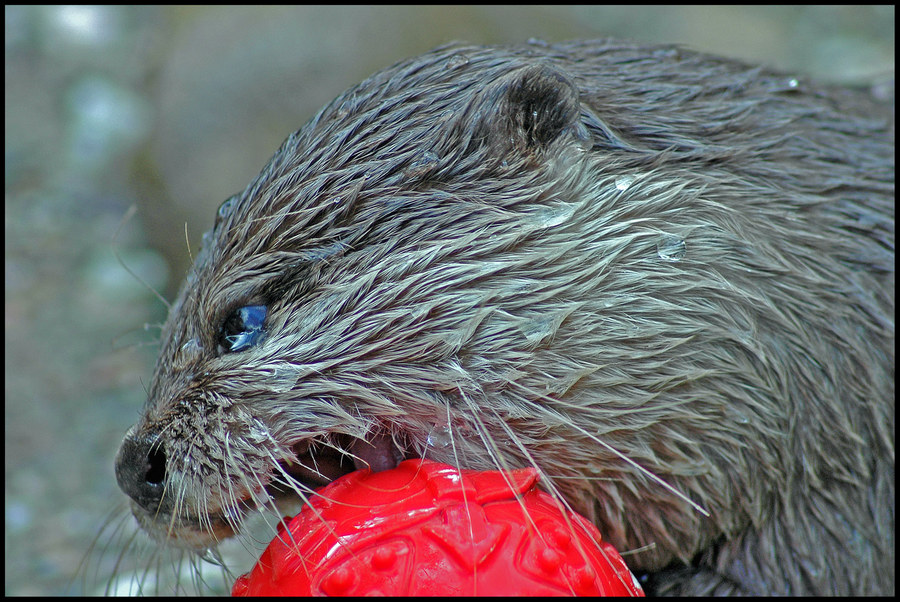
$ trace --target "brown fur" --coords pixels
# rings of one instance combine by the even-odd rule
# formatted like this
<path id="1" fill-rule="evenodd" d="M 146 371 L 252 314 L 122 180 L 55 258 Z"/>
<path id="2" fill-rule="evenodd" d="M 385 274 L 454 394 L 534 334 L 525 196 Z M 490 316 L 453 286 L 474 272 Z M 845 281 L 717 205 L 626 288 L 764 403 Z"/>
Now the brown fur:
<path id="1" fill-rule="evenodd" d="M 861 92 L 824 88 L 765 70 L 674 48 L 595 41 L 548 46 L 443 48 L 383 70 L 335 100 L 288 140 L 249 188 L 226 202 L 169 316 L 145 414 L 123 443 L 116 469 L 141 524 L 160 539 L 201 550 L 238 530 L 248 506 L 269 505 L 274 483 L 302 494 L 319 481 L 299 478 L 307 441 L 323 465 L 341 460 L 328 446 L 359 457 L 352 437 L 396 444 L 396 457 L 422 455 L 468 468 L 538 466 L 548 488 L 595 522 L 653 592 L 886 593 L 894 592 L 894 213 L 893 116 Z M 237 307 L 267 306 L 263 341 L 243 351 L 226 353 L 221 330 Z M 353 468 L 351 459 L 333 470 L 319 467 L 326 479 Z"/>

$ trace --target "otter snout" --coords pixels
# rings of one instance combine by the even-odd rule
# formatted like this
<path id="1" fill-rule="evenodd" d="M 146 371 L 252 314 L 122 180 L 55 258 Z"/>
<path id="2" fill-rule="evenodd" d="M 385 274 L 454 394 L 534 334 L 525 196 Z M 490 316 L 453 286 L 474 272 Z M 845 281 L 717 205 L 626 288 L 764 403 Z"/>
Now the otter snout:
<path id="1" fill-rule="evenodd" d="M 115 460 L 115 472 L 118 485 L 129 497 L 143 509 L 151 513 L 157 513 L 164 509 L 163 504 L 165 489 L 166 465 L 166 457 L 157 433 L 138 433 L 133 426 L 125 436 Z"/>

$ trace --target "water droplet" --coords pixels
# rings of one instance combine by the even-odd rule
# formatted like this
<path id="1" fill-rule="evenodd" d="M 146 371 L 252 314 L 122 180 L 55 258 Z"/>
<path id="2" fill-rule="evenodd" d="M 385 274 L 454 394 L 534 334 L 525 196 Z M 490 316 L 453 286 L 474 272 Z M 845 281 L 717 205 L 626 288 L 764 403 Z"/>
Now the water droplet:
<path id="1" fill-rule="evenodd" d="M 562 224 L 570 220 L 575 212 L 577 205 L 574 203 L 558 203 L 542 209 L 536 213 L 536 216 L 539 227 L 544 228 L 554 227 Z"/>
<path id="2" fill-rule="evenodd" d="M 427 436 L 426 442 L 429 447 L 438 448 L 446 448 L 451 445 L 453 437 L 453 433 L 448 425 L 435 425 L 435 427 Z"/>
<path id="3" fill-rule="evenodd" d="M 536 345 L 549 338 L 556 332 L 558 325 L 551 315 L 528 320 L 520 324 L 519 327 L 528 342 L 532 345 Z"/>
<path id="4" fill-rule="evenodd" d="M 237 202 L 237 195 L 230 197 L 222 203 L 219 206 L 215 220 L 215 224 L 218 225 L 223 220 L 230 216 Z"/>
<path id="5" fill-rule="evenodd" d="M 660 48 L 653 51 L 652 54 L 653 58 L 667 59 L 669 58 L 674 59 L 678 59 L 680 56 L 680 52 L 678 48 Z"/>
<path id="6" fill-rule="evenodd" d="M 202 346 L 198 338 L 191 338 L 184 343 L 181 347 L 181 356 L 178 360 L 177 364 L 180 366 L 184 366 L 198 359 L 202 353 Z"/>
<path id="7" fill-rule="evenodd" d="M 615 182 L 615 186 L 618 190 L 623 191 L 628 189 L 636 179 L 635 176 L 629 175 L 624 175 L 616 178 Z"/>
<path id="8" fill-rule="evenodd" d="M 404 176 L 408 178 L 412 178 L 420 176 L 429 172 L 438 166 L 439 162 L 439 157 L 433 152 L 429 151 L 425 151 L 414 160 L 412 164 L 403 171 Z"/>
<path id="9" fill-rule="evenodd" d="M 272 390 L 278 393 L 286 393 L 292 390 L 300 378 L 301 369 L 296 366 L 288 364 L 281 364 L 275 366 L 268 381 Z"/>
<path id="10" fill-rule="evenodd" d="M 448 69 L 455 69 L 466 65 L 469 63 L 469 59 L 466 55 L 462 54 L 455 54 L 447 60 L 446 67 Z"/>
<path id="11" fill-rule="evenodd" d="M 581 123 L 578 123 L 570 129 L 575 140 L 578 149 L 584 152 L 588 152 L 592 150 L 593 146 L 593 139 L 585 125 Z"/>
<path id="12" fill-rule="evenodd" d="M 670 262 L 678 262 L 686 255 L 686 245 L 683 239 L 677 236 L 667 234 L 663 236 L 657 245 L 657 253 L 660 259 Z"/>
<path id="13" fill-rule="evenodd" d="M 261 421 L 257 420 L 250 421 L 247 438 L 257 443 L 271 440 L 271 436 L 268 429 L 266 427 Z"/>
<path id="14" fill-rule="evenodd" d="M 540 47 L 548 47 L 551 45 L 546 41 L 539 38 L 532 37 L 527 40 L 527 44 Z"/>

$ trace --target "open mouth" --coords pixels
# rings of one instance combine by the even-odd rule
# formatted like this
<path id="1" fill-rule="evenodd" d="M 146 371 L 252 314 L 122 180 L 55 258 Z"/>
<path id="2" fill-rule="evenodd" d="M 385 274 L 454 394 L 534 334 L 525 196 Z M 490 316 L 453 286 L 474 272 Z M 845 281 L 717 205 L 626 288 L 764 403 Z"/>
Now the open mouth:
<path id="1" fill-rule="evenodd" d="M 340 477 L 358 470 L 367 469 L 378 472 L 395 468 L 401 461 L 418 456 L 409 452 L 409 445 L 404 441 L 396 441 L 390 433 L 377 431 L 365 439 L 361 439 L 347 435 L 339 435 L 328 441 L 322 441 L 314 439 L 301 441 L 293 446 L 295 459 L 281 462 L 274 472 L 272 480 L 266 487 L 267 492 L 277 499 L 296 494 L 298 487 L 311 490 L 325 486 Z"/>
<path id="2" fill-rule="evenodd" d="M 285 509 L 303 500 L 314 491 L 349 473 L 362 469 L 370 469 L 376 472 L 393 469 L 403 460 L 419 457 L 405 438 L 392 436 L 388 431 L 373 431 L 364 439 L 343 435 L 333 435 L 326 439 L 314 438 L 301 441 L 293 445 L 294 459 L 278 462 L 263 489 L 270 502 Z M 184 547 L 203 549 L 239 532 L 243 516 L 268 504 L 257 495 L 248 492 L 243 498 L 227 508 L 210 509 L 199 518 L 196 513 L 183 513 L 174 518 L 165 519 L 167 540 L 176 542 Z M 145 516 L 144 523 L 151 530 L 161 520 L 159 515 L 152 515 L 138 511 L 135 516 Z"/>

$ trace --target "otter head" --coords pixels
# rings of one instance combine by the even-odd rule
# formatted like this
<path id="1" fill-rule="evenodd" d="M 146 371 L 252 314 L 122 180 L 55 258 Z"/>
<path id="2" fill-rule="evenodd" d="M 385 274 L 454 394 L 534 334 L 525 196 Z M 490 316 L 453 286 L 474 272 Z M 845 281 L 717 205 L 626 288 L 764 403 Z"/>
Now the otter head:
<path id="1" fill-rule="evenodd" d="M 565 436 L 554 432 L 567 418 L 541 406 L 541 398 L 561 396 L 585 368 L 565 357 L 534 362 L 535 349 L 546 349 L 563 320 L 580 305 L 578 298 L 551 300 L 544 264 L 571 253 L 572 240 L 560 239 L 549 249 L 541 239 L 579 209 L 578 174 L 591 143 L 589 130 L 579 123 L 578 92 L 566 75 L 541 63 L 473 57 L 472 64 L 449 51 L 379 74 L 336 100 L 286 142 L 254 183 L 222 205 L 164 327 L 161 350 L 143 416 L 125 438 L 116 461 L 116 476 L 143 528 L 160 539 L 191 548 L 205 548 L 238 531 L 247 512 L 288 495 L 301 495 L 356 468 L 388 469 L 406 457 L 426 457 L 468 467 L 521 466 L 539 461 L 542 446 L 561 446 Z"/>

